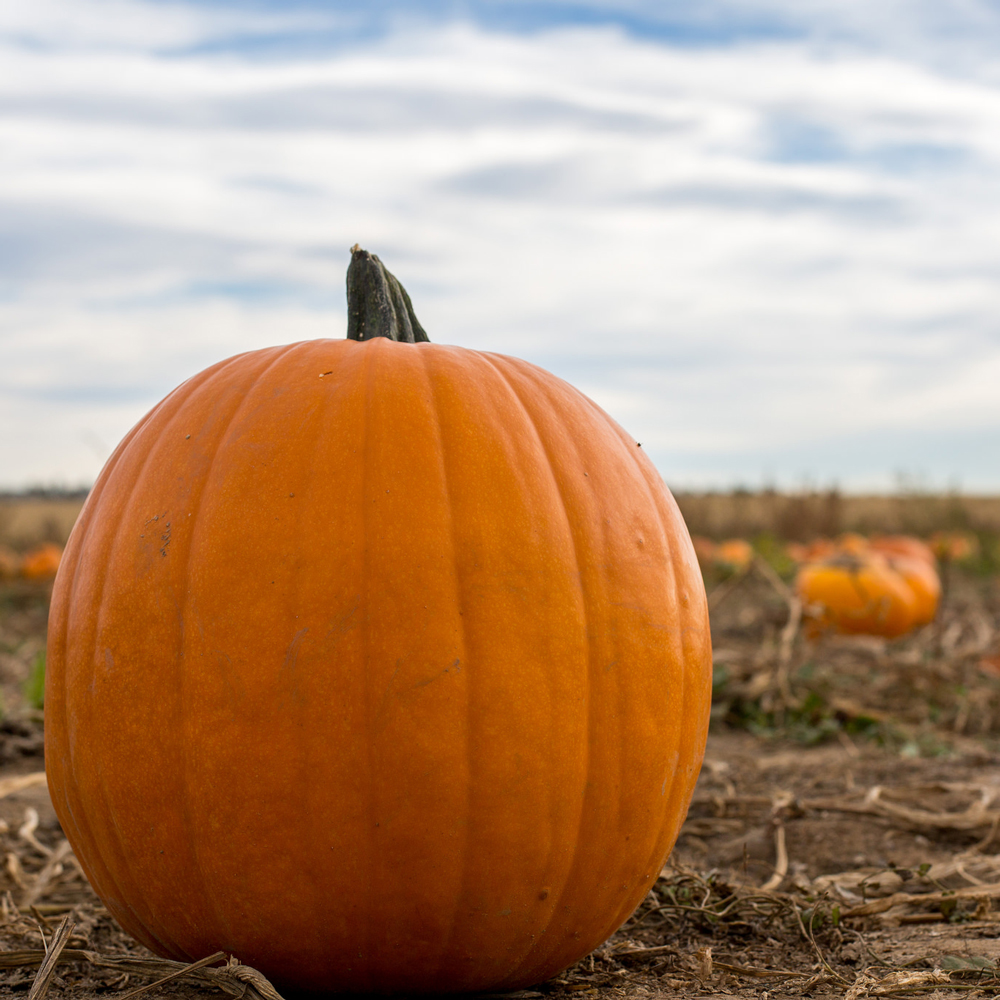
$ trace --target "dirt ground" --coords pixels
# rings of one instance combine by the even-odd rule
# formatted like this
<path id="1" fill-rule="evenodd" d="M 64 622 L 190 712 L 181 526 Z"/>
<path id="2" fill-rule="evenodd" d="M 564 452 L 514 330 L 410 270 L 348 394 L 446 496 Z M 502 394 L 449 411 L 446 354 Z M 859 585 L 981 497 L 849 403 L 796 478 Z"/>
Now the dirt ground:
<path id="1" fill-rule="evenodd" d="M 757 564 L 744 577 L 710 580 L 716 668 L 713 726 L 702 776 L 679 842 L 652 891 L 631 920 L 605 945 L 559 977 L 513 997 L 705 997 L 969 997 L 1000 993 L 1000 592 L 994 579 L 952 574 L 944 608 L 936 624 L 899 642 L 804 635 L 785 583 L 766 565 Z M 8 582 L 0 587 L 0 681 L 5 709 L 0 735 L 0 996 L 45 996 L 38 969 L 48 950 L 53 965 L 46 992 L 49 998 L 118 998 L 184 967 L 156 959 L 121 932 L 89 889 L 60 831 L 43 785 L 42 718 L 26 688 L 43 647 L 47 597 L 44 586 Z M 249 969 L 216 961 L 143 994 L 192 999 L 227 995 L 275 998 Z"/>

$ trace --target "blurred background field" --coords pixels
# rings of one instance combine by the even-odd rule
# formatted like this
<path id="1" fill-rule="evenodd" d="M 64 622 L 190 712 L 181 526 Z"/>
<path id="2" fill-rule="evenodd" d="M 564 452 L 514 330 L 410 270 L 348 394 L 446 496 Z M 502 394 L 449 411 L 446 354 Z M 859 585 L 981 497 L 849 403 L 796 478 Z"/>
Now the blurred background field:
<path id="1" fill-rule="evenodd" d="M 675 496 L 691 533 L 716 538 L 771 536 L 779 540 L 807 542 L 817 537 L 832 537 L 845 532 L 897 534 L 911 534 L 926 537 L 938 531 L 967 530 L 988 535 L 1000 535 L 1000 496 L 911 492 L 892 494 L 865 495 L 843 494 L 836 490 L 794 493 L 735 490 L 728 492 L 676 492 Z"/>

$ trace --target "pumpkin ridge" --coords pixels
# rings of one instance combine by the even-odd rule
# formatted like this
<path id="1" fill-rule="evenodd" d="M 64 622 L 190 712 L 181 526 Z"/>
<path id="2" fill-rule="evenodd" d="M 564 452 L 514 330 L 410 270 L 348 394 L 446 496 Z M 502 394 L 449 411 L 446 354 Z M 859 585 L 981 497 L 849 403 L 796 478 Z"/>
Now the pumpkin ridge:
<path id="1" fill-rule="evenodd" d="M 438 442 L 443 490 L 447 501 L 447 520 L 450 527 L 451 551 L 454 569 L 454 585 L 456 616 L 459 632 L 460 657 L 463 664 L 469 664 L 469 638 L 463 611 L 463 590 L 457 557 L 458 549 L 452 491 L 449 476 L 449 464 L 435 382 L 430 368 L 431 352 L 420 351 L 417 356 L 430 391 L 431 400 L 430 411 L 433 415 L 435 435 Z M 473 720 L 471 707 L 474 701 L 471 690 L 476 671 L 470 668 L 466 670 L 468 688 L 465 700 L 465 756 L 470 764 L 465 789 L 465 807 L 463 821 L 461 872 L 458 882 L 459 888 L 452 912 L 450 929 L 442 941 L 436 972 L 440 970 L 453 945 L 467 896 L 470 868 L 470 830 L 468 820 L 470 808 L 474 756 L 471 752 Z"/>
<path id="2" fill-rule="evenodd" d="M 316 478 L 316 469 L 320 461 L 320 450 L 326 442 L 322 429 L 337 426 L 330 414 L 338 409 L 335 405 L 339 392 L 323 392 L 316 421 L 317 431 L 313 442 L 312 459 L 308 476 L 304 478 L 303 485 L 310 494 L 313 482 Z M 328 909 L 328 901 L 320 878 L 307 880 L 312 893 L 312 912 L 320 913 Z M 315 783 L 315 777 L 307 757 L 308 753 L 305 748 L 299 747 L 299 773 L 301 777 L 301 787 L 308 788 Z M 297 538 L 300 534 L 299 525 L 303 517 L 299 514 L 293 536 Z M 296 586 L 296 604 L 300 599 L 300 587 Z M 324 359 L 323 368 L 333 367 L 333 363 L 327 363 Z M 338 387 L 338 391 L 346 379 L 341 376 L 342 381 Z M 345 365 L 338 357 L 337 365 Z M 293 574 L 293 579 L 298 583 L 297 576 Z M 365 433 L 362 428 L 358 433 Z"/>
<path id="3" fill-rule="evenodd" d="M 148 928 L 150 921 L 140 916 L 126 894 L 119 891 L 116 901 L 127 910 L 138 926 L 143 936 L 144 943 L 153 942 L 161 948 L 179 957 L 185 953 L 172 941 L 164 942 Z M 113 845 L 119 855 L 123 854 L 121 830 L 107 794 L 107 782 L 104 769 L 96 769 L 103 804 L 114 828 L 115 834 Z M 102 563 L 100 581 L 96 595 L 98 612 L 94 627 L 94 641 L 95 648 L 100 629 L 101 613 L 104 607 L 111 562 L 109 560 Z M 142 429 L 153 422 L 154 408 L 136 429 L 136 434 L 128 438 L 129 446 L 140 437 Z M 177 408 L 166 422 L 164 429 L 168 428 L 182 412 L 186 401 L 184 397 L 177 400 Z M 138 486 L 140 476 L 136 476 L 125 500 L 123 506 L 129 504 Z M 149 449 L 143 457 L 140 467 L 140 475 L 148 466 L 152 459 L 153 450 Z M 118 889 L 122 882 L 107 870 L 107 875 L 113 885 Z M 124 445 L 119 452 L 115 465 L 125 457 L 128 445 Z M 67 616 L 67 630 L 69 625 L 69 616 Z M 141 892 L 137 898 L 143 898 Z"/>
<path id="4" fill-rule="evenodd" d="M 548 405 L 544 412 L 552 413 L 552 419 L 565 432 L 565 437 L 571 444 L 578 459 L 578 466 L 582 470 L 584 465 L 576 439 L 567 423 L 569 418 L 566 408 L 556 397 L 556 386 L 546 380 L 544 371 L 528 362 L 499 355 L 492 355 L 495 362 L 504 370 L 510 369 L 535 391 L 527 398 L 544 400 Z M 556 384 L 597 426 L 613 431 L 620 430 L 613 420 L 583 393 L 574 387 L 561 382 Z M 561 948 L 565 951 L 566 939 L 556 939 L 536 959 L 533 965 L 529 965 L 527 975 L 523 970 L 524 962 L 520 968 L 519 982 L 536 981 L 540 975 L 550 974 L 553 959 Z M 614 800 L 616 814 L 620 815 L 623 803 L 626 756 L 618 749 L 613 754 L 614 766 L 617 770 L 617 794 Z M 568 893 L 572 893 L 579 875 L 579 866 L 587 863 L 578 857 L 579 852 L 575 850 L 559 900 L 560 906 Z M 588 713 L 588 745 L 592 743 L 595 731 L 602 728 L 595 719 L 594 704 L 591 700 Z M 594 642 L 588 634 L 588 687 L 593 688 Z M 587 838 L 582 837 L 588 819 L 587 799 L 585 798 L 580 815 L 580 834 L 575 842 L 576 847 Z M 609 922 L 598 938 L 594 934 L 594 948 L 620 925 L 622 917 L 617 917 L 614 923 Z M 622 689 L 620 672 L 615 672 L 615 688 L 619 705 L 625 696 Z M 601 802 L 591 809 L 590 823 L 601 812 Z M 530 412 L 531 407 L 519 393 L 523 407 Z M 651 507 L 655 507 L 647 490 L 647 498 Z M 558 914 L 558 907 L 553 910 L 553 920 Z M 568 515 L 569 511 L 564 499 L 563 506 Z M 514 981 L 512 977 L 506 981 L 508 986 Z M 554 470 L 560 466 L 550 462 Z M 619 734 L 620 738 L 625 739 L 624 734 Z"/>
<path id="5" fill-rule="evenodd" d="M 615 421 L 583 393 L 571 386 L 558 385 L 558 389 L 566 391 L 594 419 L 595 423 L 621 442 L 621 454 L 630 456 L 625 461 L 635 469 L 637 484 L 645 495 L 652 529 L 659 532 L 665 571 L 669 572 L 674 599 L 677 594 L 679 567 L 694 567 L 693 550 L 686 561 L 676 557 L 677 546 L 691 546 L 685 531 L 674 537 L 667 531 L 668 513 L 671 509 L 677 514 L 677 523 L 683 523 L 669 490 L 657 478 L 649 463 L 636 453 L 636 443 Z M 657 796 L 657 834 L 650 836 L 650 860 L 644 861 L 641 873 L 636 866 L 637 881 L 630 882 L 631 890 L 617 911 L 617 918 L 606 925 L 602 939 L 615 930 L 641 900 L 644 893 L 636 898 L 635 891 L 644 875 L 649 874 L 649 883 L 655 880 L 665 855 L 676 839 L 680 822 L 666 823 L 673 814 L 671 803 L 677 799 L 677 784 L 681 785 L 688 802 L 695 788 L 690 766 L 697 770 L 701 754 L 696 761 L 686 761 L 680 752 L 664 778 L 671 778 L 670 793 Z M 690 732 L 704 730 L 707 724 L 707 713 L 690 712 L 689 704 L 706 685 L 695 684 L 695 673 L 689 678 L 684 670 L 669 674 L 677 683 L 676 699 L 671 701 L 670 714 L 677 724 L 671 727 L 672 745 L 682 751 L 684 746 L 696 744 L 688 739 Z M 527 362 L 498 355 L 496 359 L 502 368 L 517 371 L 534 390 L 527 398 L 547 401 L 549 405 L 543 412 L 557 414 L 561 424 L 568 420 L 567 407 L 559 404 L 556 387 L 545 379 L 544 372 Z M 681 615 L 680 625 L 665 652 L 665 659 L 680 664 L 693 662 L 696 658 L 705 661 L 704 649 L 699 657 L 696 649 L 689 656 L 685 637 L 691 629 L 683 627 L 685 618 L 692 617 L 698 622 L 697 607 L 694 615 Z M 698 630 L 704 638 L 707 625 L 707 611 L 703 607 Z M 620 775 L 629 758 L 627 754 L 617 756 Z M 678 601 L 664 601 L 667 606 L 681 607 Z M 535 972 L 543 968 L 540 962 Z M 703 696 L 707 705 L 707 691 Z"/>
<path id="6" fill-rule="evenodd" d="M 49 642 L 46 684 L 46 701 L 49 705 L 50 719 L 53 714 L 48 690 L 58 684 L 61 694 L 61 714 L 63 719 L 69 719 L 69 686 L 66 682 L 67 665 L 65 651 L 68 647 L 69 624 L 74 597 L 78 589 L 79 577 L 76 573 L 84 543 L 89 536 L 94 523 L 94 516 L 110 477 L 112 462 L 116 465 L 129 441 L 133 439 L 149 419 L 149 413 L 144 418 L 118 447 L 86 501 L 81 516 L 71 535 L 60 569 L 70 574 L 69 592 L 63 599 L 60 592 L 59 614 L 60 634 L 58 643 Z M 68 814 L 67 820 L 60 816 L 60 822 L 67 834 L 71 821 L 77 843 L 85 839 L 93 841 L 92 829 L 84 813 L 77 815 L 67 794 L 53 796 L 54 803 L 59 800 Z M 64 750 L 61 763 L 57 766 L 66 771 L 74 772 L 72 760 Z M 52 655 L 57 649 L 62 657 L 62 669 L 58 674 L 52 668 Z M 58 757 L 48 746 L 45 753 L 48 758 L 47 776 L 54 773 L 52 758 Z M 119 882 L 105 869 L 101 882 L 117 887 Z M 55 726 L 46 728 L 47 733 L 53 731 Z"/>
<path id="7" fill-rule="evenodd" d="M 587 702 L 587 733 L 585 775 L 590 771 L 589 751 L 594 729 L 594 714 L 591 693 L 591 674 L 594 668 L 593 645 L 590 640 L 588 623 L 591 617 L 588 607 L 589 600 L 583 577 L 578 538 L 566 508 L 565 494 L 557 472 L 552 462 L 550 448 L 533 415 L 512 380 L 497 361 L 498 355 L 483 358 L 515 399 L 544 455 L 560 504 L 567 534 L 571 542 L 580 594 L 584 629 L 587 636 L 586 698 Z M 523 967 L 546 964 L 539 957 L 538 952 L 558 914 L 577 861 L 581 836 L 587 813 L 586 793 L 579 812 L 572 854 L 564 868 L 565 875 L 557 897 L 550 906 L 547 919 L 528 950 L 496 988 L 507 988 L 507 984 L 520 982 Z"/>
<path id="8" fill-rule="evenodd" d="M 359 433 L 364 436 L 358 447 L 361 457 L 361 476 L 360 493 L 364 509 L 363 536 L 367 540 L 371 524 L 370 504 L 368 500 L 369 484 L 369 453 L 373 423 L 372 414 L 375 403 L 375 374 L 373 370 L 375 352 L 384 346 L 382 339 L 372 338 L 364 356 L 362 377 L 366 386 L 364 397 L 364 416 Z M 363 662 L 365 666 L 365 718 L 371 718 L 373 695 L 371 673 L 372 644 L 371 640 L 372 582 L 370 547 L 366 544 L 363 549 L 362 574 L 362 606 L 365 610 L 363 634 Z M 363 960 L 360 972 L 365 984 L 364 992 L 372 992 L 372 970 L 373 914 L 369 908 L 364 909 L 364 924 L 360 937 Z M 366 805 L 367 826 L 371 829 L 376 821 L 374 745 L 372 739 L 366 739 L 367 784 Z M 373 891 L 374 871 L 377 861 L 371 841 L 364 841 L 365 891 L 370 899 Z"/>
<path id="9" fill-rule="evenodd" d="M 229 444 L 227 440 L 234 425 L 252 399 L 254 391 L 268 376 L 277 367 L 306 342 L 271 349 L 275 353 L 249 379 L 249 384 L 244 387 L 236 405 L 217 434 L 208 464 L 196 482 L 196 489 L 188 501 L 191 515 L 192 529 L 185 545 L 183 567 L 180 578 L 187 580 L 192 551 L 202 523 L 199 514 L 220 455 Z M 194 869 L 200 882 L 199 895 L 207 904 L 217 925 L 223 927 L 228 938 L 232 940 L 234 936 L 228 908 L 220 905 L 205 876 L 205 867 L 198 848 L 201 838 L 193 836 L 195 827 L 189 794 L 181 795 L 180 807 L 185 831 L 191 848 L 190 855 Z M 190 714 L 182 709 L 188 698 L 190 680 L 185 647 L 187 629 L 182 627 L 177 650 L 178 658 L 181 662 L 175 700 L 182 730 L 186 729 Z M 182 787 L 191 788 L 187 777 L 191 771 L 191 747 L 196 744 L 189 737 L 181 741 L 179 765 Z M 185 590 L 180 612 L 182 622 L 187 623 L 191 617 L 192 588 L 188 586 Z M 192 398 L 189 394 L 185 401 L 189 404 Z M 188 955 L 194 961 L 195 955 Z"/>
<path id="10" fill-rule="evenodd" d="M 176 957 L 186 956 L 185 952 L 173 941 L 163 941 L 149 929 L 150 920 L 141 918 L 125 893 L 120 892 L 121 881 L 112 874 L 109 868 L 104 865 L 107 880 L 117 889 L 116 902 L 127 909 L 135 922 L 131 931 L 137 926 L 140 938 L 146 943 L 153 942 L 166 952 Z M 113 470 L 125 456 L 130 446 L 141 437 L 142 430 L 155 421 L 155 416 L 160 410 L 159 406 L 147 414 L 115 452 L 113 465 L 107 469 L 107 477 L 102 473 L 102 480 L 105 484 L 110 480 Z M 107 780 L 103 769 L 96 769 L 102 802 L 115 830 L 113 845 L 118 855 L 123 855 L 120 827 L 111 805 L 107 791 Z M 107 582 L 110 575 L 111 560 L 106 560 L 101 565 L 100 583 L 97 588 L 95 604 L 98 610 L 94 626 L 94 640 L 95 648 L 100 629 L 101 613 L 105 603 Z M 143 456 L 139 466 L 139 475 L 134 477 L 132 486 L 124 500 L 123 509 L 129 505 L 141 479 L 141 475 L 152 461 L 154 449 L 149 449 Z M 189 396 L 175 396 L 176 408 L 166 419 L 160 433 L 168 429 L 183 412 Z M 230 367 L 229 363 L 224 362 L 199 384 L 198 389 L 213 381 L 221 372 Z M 104 496 L 103 487 L 93 508 L 95 512 Z M 68 634 L 70 616 L 68 608 L 65 620 Z M 72 594 L 79 579 L 74 572 Z M 93 842 L 94 838 L 92 831 L 87 839 Z M 142 899 L 144 894 L 138 893 L 135 898 Z"/>
<path id="11" fill-rule="evenodd" d="M 664 492 L 655 481 L 651 482 L 650 471 L 631 446 L 634 440 L 617 423 L 610 420 L 628 448 L 628 452 L 644 483 L 659 527 L 669 573 L 672 592 L 670 603 L 673 607 L 679 606 L 679 599 L 675 558 L 658 499 Z M 676 749 L 678 763 L 665 778 L 661 799 L 662 807 L 659 828 L 662 834 L 654 840 L 653 851 L 646 866 L 653 869 L 651 884 L 657 878 L 666 858 L 663 853 L 664 818 L 676 814 L 675 800 L 678 782 L 681 778 L 680 748 L 688 743 L 684 736 L 684 725 L 676 726 L 674 745 Z M 680 670 L 678 699 L 680 706 L 678 717 L 682 722 L 691 717 L 690 704 L 693 693 L 685 672 Z M 616 914 L 616 921 L 609 924 L 609 933 L 613 932 L 635 909 L 638 904 L 629 907 L 626 913 L 627 902 Z M 675 652 L 677 661 L 684 662 L 684 635 L 678 634 Z M 679 824 L 674 823 L 675 829 L 667 835 L 667 852 L 671 851 L 679 832 Z M 680 815 L 685 817 L 695 783 L 691 780 L 686 797 L 688 801 Z"/>

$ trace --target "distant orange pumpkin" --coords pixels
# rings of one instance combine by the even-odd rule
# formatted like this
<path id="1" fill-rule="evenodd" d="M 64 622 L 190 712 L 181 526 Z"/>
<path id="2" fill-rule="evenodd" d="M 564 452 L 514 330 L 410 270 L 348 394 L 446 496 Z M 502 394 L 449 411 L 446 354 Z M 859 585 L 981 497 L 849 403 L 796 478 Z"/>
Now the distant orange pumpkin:
<path id="1" fill-rule="evenodd" d="M 62 555 L 62 548 L 54 543 L 45 543 L 25 554 L 20 569 L 21 576 L 27 579 L 37 581 L 49 580 L 55 577 L 59 567 Z"/>
<path id="2" fill-rule="evenodd" d="M 796 561 L 801 563 L 818 561 L 836 553 L 837 546 L 835 542 L 828 538 L 818 538 L 806 545 L 790 544 L 787 550 L 790 556 Z"/>
<path id="3" fill-rule="evenodd" d="M 874 536 L 868 541 L 871 548 L 891 558 L 898 556 L 918 559 L 933 567 L 936 561 L 934 552 L 930 545 L 918 538 L 908 535 L 887 535 L 883 536 Z"/>
<path id="4" fill-rule="evenodd" d="M 922 559 L 904 556 L 897 556 L 888 558 L 890 568 L 900 575 L 913 592 L 917 602 L 917 611 L 914 622 L 914 628 L 928 624 L 935 618 L 941 594 L 941 584 L 936 568 Z"/>
<path id="5" fill-rule="evenodd" d="M 714 560 L 716 564 L 738 571 L 744 570 L 752 563 L 754 551 L 750 543 L 742 539 L 731 539 L 720 543 L 715 547 Z"/>
<path id="6" fill-rule="evenodd" d="M 968 532 L 950 531 L 952 532 L 938 532 L 931 536 L 930 543 L 932 549 L 940 560 L 958 562 L 973 557 L 978 551 L 978 540 L 975 535 Z"/>
<path id="7" fill-rule="evenodd" d="M 849 553 L 858 556 L 862 556 L 868 553 L 870 549 L 870 545 L 868 539 L 859 533 L 849 532 L 839 536 L 836 542 L 836 547 L 839 551 Z"/>
<path id="8" fill-rule="evenodd" d="M 859 557 L 846 552 L 801 567 L 796 579 L 797 592 L 805 604 L 819 609 L 816 626 L 832 628 L 844 633 L 878 635 L 892 638 L 905 634 L 915 626 L 920 612 L 920 606 L 917 596 L 901 575 L 891 568 L 886 560 L 874 552 Z"/>

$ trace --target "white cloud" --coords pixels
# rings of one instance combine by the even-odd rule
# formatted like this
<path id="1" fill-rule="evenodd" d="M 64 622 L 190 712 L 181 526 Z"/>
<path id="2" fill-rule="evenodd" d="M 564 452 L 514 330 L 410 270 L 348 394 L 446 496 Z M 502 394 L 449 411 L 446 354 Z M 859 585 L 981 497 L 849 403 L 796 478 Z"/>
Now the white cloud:
<path id="1" fill-rule="evenodd" d="M 200 53 L 196 43 L 214 32 L 273 30 L 279 15 L 244 16 L 116 0 L 119 24 L 105 37 L 94 27 L 112 8 L 90 0 L 59 27 L 68 6 L 51 1 L 22 22 L 0 21 L 0 217 L 0 413 L 19 430 L 0 439 L 0 485 L 93 477 L 95 437 L 118 438 L 142 409 L 193 371 L 238 350 L 342 331 L 346 249 L 358 239 L 381 255 L 408 286 L 431 339 L 526 356 L 577 382 L 644 441 L 669 481 L 731 481 L 767 471 L 786 478 L 836 475 L 857 486 L 878 474 L 823 457 L 843 440 L 907 434 L 930 471 L 978 482 L 974 455 L 932 437 L 999 431 L 1000 301 L 995 249 L 1000 219 L 1000 85 L 891 53 L 777 40 L 692 49 L 636 40 L 612 29 L 576 29 L 514 36 L 463 26 L 413 32 L 325 56 L 265 61 Z M 46 37 L 48 46 L 18 44 L 18 35 Z"/>

